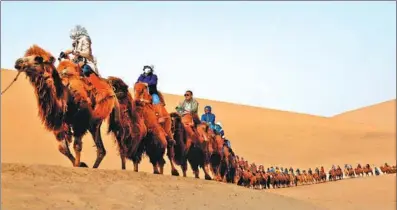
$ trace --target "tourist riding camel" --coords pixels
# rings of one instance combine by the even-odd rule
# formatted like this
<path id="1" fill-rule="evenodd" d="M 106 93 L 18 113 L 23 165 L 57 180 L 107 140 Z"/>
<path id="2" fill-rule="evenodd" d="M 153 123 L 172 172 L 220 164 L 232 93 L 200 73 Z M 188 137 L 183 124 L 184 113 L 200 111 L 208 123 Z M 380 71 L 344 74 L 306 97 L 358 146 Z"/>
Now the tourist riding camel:
<path id="1" fill-rule="evenodd" d="M 235 155 L 234 151 L 232 149 L 231 145 L 230 140 L 225 137 L 225 134 L 223 129 L 222 126 L 221 122 L 217 122 L 216 124 L 211 127 L 211 129 L 213 129 L 215 133 L 219 135 L 223 138 L 224 142 L 224 146 L 227 146 L 228 147 L 230 152 L 231 152 L 233 156 Z"/>
<path id="2" fill-rule="evenodd" d="M 376 177 L 377 176 L 381 175 L 380 174 L 380 171 L 379 170 L 376 166 L 374 169 Z"/>
<path id="3" fill-rule="evenodd" d="M 64 51 L 60 53 L 60 58 L 66 58 L 70 54 L 74 54 L 73 61 L 74 63 L 78 64 L 81 68 L 83 72 L 84 76 L 89 77 L 92 72 L 98 76 L 99 74 L 96 63 L 96 60 L 93 55 L 91 46 L 92 42 L 90 37 L 85 27 L 83 27 L 80 25 L 76 25 L 70 32 L 70 37 L 72 40 L 72 48 Z"/>
<path id="4" fill-rule="evenodd" d="M 216 116 L 212 113 L 212 109 L 210 105 L 209 107 L 208 104 L 204 109 L 205 114 L 202 114 L 201 119 L 202 122 L 205 122 L 211 125 L 215 124 L 215 122 Z"/>
<path id="5" fill-rule="evenodd" d="M 199 103 L 193 97 L 193 92 L 189 90 L 187 90 L 184 95 L 185 99 L 181 102 L 179 104 L 176 108 L 176 111 L 183 116 L 183 115 L 187 114 L 191 114 L 193 118 L 194 123 L 196 126 L 201 123 L 201 122 L 198 116 L 198 111 Z"/>
<path id="6" fill-rule="evenodd" d="M 157 89 L 157 86 L 158 78 L 156 74 L 154 74 L 154 66 L 152 65 L 145 65 L 143 68 L 143 73 L 141 74 L 137 80 L 137 82 L 140 82 L 145 83 L 148 87 L 149 93 L 152 97 L 152 104 L 156 105 L 162 103 L 162 101 L 159 95 L 160 95 Z M 164 106 L 165 106 L 164 102 L 163 105 Z"/>
<path id="7" fill-rule="evenodd" d="M 219 135 L 223 138 L 224 138 L 225 134 L 224 135 L 224 130 L 223 130 L 221 122 L 218 121 L 218 122 L 214 124 L 211 128 L 213 129 L 215 133 Z"/>

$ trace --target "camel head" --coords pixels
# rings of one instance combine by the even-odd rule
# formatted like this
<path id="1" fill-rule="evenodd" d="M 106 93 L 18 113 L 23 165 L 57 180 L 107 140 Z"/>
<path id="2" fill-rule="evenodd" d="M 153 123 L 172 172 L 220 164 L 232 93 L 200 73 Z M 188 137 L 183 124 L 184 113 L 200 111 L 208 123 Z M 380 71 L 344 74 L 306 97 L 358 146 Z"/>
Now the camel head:
<path id="1" fill-rule="evenodd" d="M 174 134 L 177 128 L 177 124 L 181 123 L 181 117 L 178 113 L 174 112 L 172 112 L 171 114 L 170 112 L 171 124 L 171 129 L 173 133 Z"/>
<path id="2" fill-rule="evenodd" d="M 142 102 L 151 103 L 152 99 L 151 95 L 149 93 L 147 85 L 145 83 L 137 82 L 134 86 L 134 99 L 136 99 L 138 104 L 138 105 Z"/>
<path id="3" fill-rule="evenodd" d="M 24 57 L 18 58 L 15 62 L 15 63 L 14 67 L 19 71 L 27 71 L 45 75 L 47 74 L 51 74 L 52 72 L 55 68 L 54 64 L 56 59 L 48 52 L 36 45 L 34 45 L 28 49 L 25 53 Z"/>
<path id="4" fill-rule="evenodd" d="M 109 84 L 113 87 L 114 91 L 119 99 L 121 98 L 119 97 L 125 97 L 127 95 L 129 90 L 128 91 L 129 86 L 121 79 L 117 77 L 111 76 L 109 76 L 107 80 Z"/>

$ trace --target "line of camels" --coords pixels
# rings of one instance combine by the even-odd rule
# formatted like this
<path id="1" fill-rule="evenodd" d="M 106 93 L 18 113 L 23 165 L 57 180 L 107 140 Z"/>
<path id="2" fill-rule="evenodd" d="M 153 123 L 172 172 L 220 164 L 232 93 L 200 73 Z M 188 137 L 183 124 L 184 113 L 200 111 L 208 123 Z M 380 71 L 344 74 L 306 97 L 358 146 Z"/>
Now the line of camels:
<path id="1" fill-rule="evenodd" d="M 36 44 L 27 49 L 23 57 L 17 59 L 14 66 L 18 73 L 24 72 L 34 89 L 38 106 L 39 117 L 47 130 L 53 133 L 58 143 L 58 151 L 68 158 L 75 167 L 89 167 L 81 160 L 82 142 L 82 137 L 89 132 L 93 139 L 97 149 L 97 156 L 92 168 L 98 168 L 107 153 L 102 140 L 100 129 L 104 120 L 108 121 L 108 133 L 113 135 L 119 151 L 122 169 L 126 170 L 126 160 L 132 160 L 134 167 L 134 171 L 138 172 L 140 163 L 144 154 L 148 156 L 153 168 L 153 174 L 163 174 L 165 162 L 164 155 L 166 154 L 171 166 L 171 175 L 180 176 L 176 166 L 180 167 L 185 178 L 189 163 L 196 179 L 199 178 L 199 168 L 203 170 L 205 179 L 229 182 L 250 187 L 272 185 L 276 187 L 326 181 L 325 173 L 323 168 L 318 173 L 310 174 L 304 173 L 296 175 L 292 172 L 288 173 L 265 172 L 263 166 L 256 169 L 241 163 L 224 144 L 223 139 L 217 134 L 206 123 L 194 124 L 191 114 L 181 115 L 176 112 L 168 113 L 165 107 L 164 97 L 159 93 L 162 104 L 153 105 L 151 96 L 148 92 L 147 85 L 139 82 L 134 85 L 134 98 L 128 90 L 128 86 L 122 79 L 115 77 L 102 78 L 93 73 L 87 77 L 82 76 L 81 67 L 70 60 L 68 56 L 62 59 L 58 58 L 59 64 L 55 66 L 56 59 L 53 55 Z M 329 176 L 330 180 L 337 180 L 342 176 L 340 171 L 332 169 Z M 395 166 L 380 167 L 383 173 L 395 173 Z M 69 146 L 72 142 L 75 156 L 71 152 Z M 365 167 L 359 170 L 370 170 Z M 354 174 L 361 174 L 360 171 Z"/>

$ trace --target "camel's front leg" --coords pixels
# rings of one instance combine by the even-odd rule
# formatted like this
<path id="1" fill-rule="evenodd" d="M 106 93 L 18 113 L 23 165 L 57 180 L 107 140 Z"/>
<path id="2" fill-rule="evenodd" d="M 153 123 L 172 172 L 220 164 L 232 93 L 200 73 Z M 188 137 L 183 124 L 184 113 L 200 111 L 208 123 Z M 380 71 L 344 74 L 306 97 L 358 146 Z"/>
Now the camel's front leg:
<path id="1" fill-rule="evenodd" d="M 97 148 L 97 157 L 95 162 L 93 166 L 93 168 L 98 168 L 103 159 L 106 155 L 106 151 L 104 146 L 103 143 L 100 131 L 101 126 L 102 122 L 97 122 L 99 123 L 94 123 L 89 130 L 94 140 L 95 144 Z"/>
<path id="2" fill-rule="evenodd" d="M 74 143 L 73 147 L 75 152 L 76 158 L 74 164 L 75 167 L 78 167 L 80 165 L 80 161 L 82 148 L 82 138 L 81 136 L 79 137 L 75 137 L 74 139 Z"/>
<path id="3" fill-rule="evenodd" d="M 75 158 L 71 153 L 69 148 L 69 144 L 68 139 L 72 138 L 71 137 L 71 136 L 62 131 L 63 132 L 54 132 L 56 138 L 58 142 L 58 150 L 70 160 L 75 167 L 76 165 L 75 164 L 76 159 Z M 82 167 L 87 167 L 87 166 L 84 162 L 80 162 L 79 160 L 79 164 L 77 166 Z"/>
<path id="4" fill-rule="evenodd" d="M 168 144 L 167 147 L 167 155 L 171 165 L 171 174 L 174 176 L 179 176 L 179 173 L 175 166 L 174 160 L 175 158 L 175 144 Z"/>

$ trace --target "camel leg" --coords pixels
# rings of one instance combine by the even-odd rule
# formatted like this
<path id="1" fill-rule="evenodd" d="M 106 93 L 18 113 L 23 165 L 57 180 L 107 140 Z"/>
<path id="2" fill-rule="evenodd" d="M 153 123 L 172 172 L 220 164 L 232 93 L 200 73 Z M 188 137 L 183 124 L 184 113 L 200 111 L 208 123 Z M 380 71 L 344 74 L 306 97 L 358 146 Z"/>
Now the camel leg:
<path id="1" fill-rule="evenodd" d="M 158 162 L 158 166 L 160 171 L 160 174 L 163 174 L 164 173 L 164 169 L 165 161 L 163 157 L 162 156 Z"/>
<path id="2" fill-rule="evenodd" d="M 153 170 L 153 174 L 161 174 L 159 170 L 158 164 L 157 161 L 154 161 L 153 158 L 149 157 L 150 161 L 152 164 Z"/>
<path id="3" fill-rule="evenodd" d="M 121 163 L 122 170 L 125 170 L 126 168 L 126 158 L 124 154 L 125 153 L 120 153 Z"/>
<path id="4" fill-rule="evenodd" d="M 182 161 L 181 168 L 183 173 L 183 177 L 187 177 L 187 172 L 186 174 L 187 170 L 188 165 L 187 167 L 187 162 L 186 158 L 182 158 L 185 160 Z"/>
<path id="5" fill-rule="evenodd" d="M 137 166 L 139 166 L 137 162 L 133 162 L 134 167 L 134 171 L 137 172 L 138 172 L 139 167 Z"/>
<path id="6" fill-rule="evenodd" d="M 75 158 L 71 153 L 69 147 L 69 145 L 66 140 L 62 140 L 58 141 L 58 150 L 64 155 L 71 161 L 74 166 L 75 163 Z"/>
<path id="7" fill-rule="evenodd" d="M 172 145 L 168 144 L 167 147 L 167 155 L 171 165 L 171 174 L 174 176 L 179 176 L 179 172 L 178 171 L 175 167 L 174 162 L 175 153 L 174 150 L 174 146 L 175 144 Z"/>
<path id="8" fill-rule="evenodd" d="M 126 153 L 125 148 L 122 142 L 122 140 L 117 139 L 117 142 L 119 147 L 119 151 L 121 162 L 121 166 L 122 170 L 125 170 L 126 168 L 126 155 L 125 155 Z M 119 135 L 122 136 L 124 135 Z"/>
<path id="9" fill-rule="evenodd" d="M 102 122 L 97 122 L 99 123 L 94 123 L 89 130 L 94 140 L 95 144 L 97 148 L 97 157 L 95 162 L 93 166 L 93 168 L 98 168 L 103 159 L 106 155 L 106 150 L 105 150 L 101 136 L 100 130 Z"/>
<path id="10" fill-rule="evenodd" d="M 72 137 L 69 133 L 68 135 L 69 127 L 65 127 L 67 128 L 62 130 L 56 131 L 54 131 L 54 134 L 58 142 L 58 150 L 70 160 L 75 167 L 75 158 L 71 153 L 69 147 L 69 143 Z M 81 163 L 77 166 L 82 167 L 89 167 L 83 162 L 78 161 Z"/>
<path id="11" fill-rule="evenodd" d="M 153 174 L 160 174 L 157 162 L 156 164 L 152 164 L 153 168 Z"/>
<path id="12" fill-rule="evenodd" d="M 82 138 L 81 136 L 77 137 L 77 135 L 74 139 L 74 143 L 73 147 L 75 152 L 76 157 L 74 165 L 76 167 L 80 165 L 80 161 L 82 148 Z"/>
<path id="13" fill-rule="evenodd" d="M 208 167 L 205 167 L 204 165 L 203 170 L 205 174 L 205 180 L 212 180 L 211 176 L 209 174 Z"/>
<path id="14" fill-rule="evenodd" d="M 190 162 L 191 168 L 195 177 L 195 178 L 199 179 L 199 169 L 198 164 Z"/>

